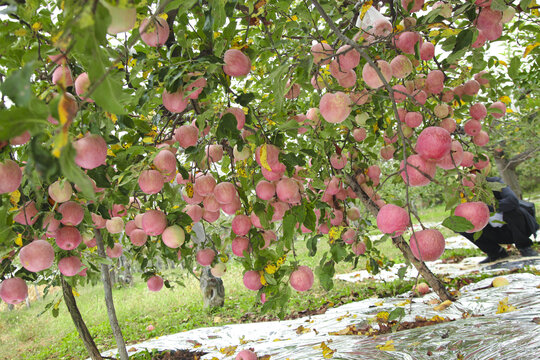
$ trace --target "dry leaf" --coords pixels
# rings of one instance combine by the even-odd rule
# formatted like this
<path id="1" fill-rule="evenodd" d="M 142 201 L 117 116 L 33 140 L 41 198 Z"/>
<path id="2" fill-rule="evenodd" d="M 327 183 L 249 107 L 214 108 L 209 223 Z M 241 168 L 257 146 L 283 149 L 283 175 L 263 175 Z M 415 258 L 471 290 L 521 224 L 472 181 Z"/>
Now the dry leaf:
<path id="1" fill-rule="evenodd" d="M 295 329 L 296 333 L 299 334 L 304 334 L 309 332 L 312 330 L 309 328 L 307 328 L 301 325 L 299 327 Z"/>
<path id="2" fill-rule="evenodd" d="M 335 352 L 336 351 L 332 349 L 324 342 L 320 343 L 322 344 L 312 347 L 315 349 L 322 349 L 323 356 L 325 359 L 329 359 L 332 358 Z M 330 340 L 329 343 L 331 342 Z"/>
<path id="3" fill-rule="evenodd" d="M 441 311 L 447 309 L 451 304 L 452 306 L 452 301 L 448 300 L 445 301 L 438 305 L 433 308 L 436 311 Z"/>
<path id="4" fill-rule="evenodd" d="M 220 351 L 223 354 L 230 356 L 234 355 L 235 352 L 237 348 L 237 346 L 228 346 L 230 347 L 221 348 Z"/>
<path id="5" fill-rule="evenodd" d="M 497 314 L 515 311 L 517 310 L 517 308 L 508 304 L 508 297 L 505 297 L 504 299 L 499 302 L 498 307 L 496 313 Z"/>
<path id="6" fill-rule="evenodd" d="M 377 345 L 376 348 L 381 351 L 395 351 L 395 347 L 393 343 L 394 343 L 393 340 L 389 340 L 383 345 Z"/>

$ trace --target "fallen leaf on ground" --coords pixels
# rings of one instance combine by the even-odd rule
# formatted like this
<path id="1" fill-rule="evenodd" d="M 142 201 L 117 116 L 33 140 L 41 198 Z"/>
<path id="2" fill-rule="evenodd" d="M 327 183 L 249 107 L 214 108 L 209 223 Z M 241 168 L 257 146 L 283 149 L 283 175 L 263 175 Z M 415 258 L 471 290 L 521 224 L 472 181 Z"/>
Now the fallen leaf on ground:
<path id="1" fill-rule="evenodd" d="M 452 306 L 452 301 L 448 300 L 445 301 L 438 305 L 433 308 L 436 311 L 441 311 L 447 309 L 451 304 Z"/>
<path id="2" fill-rule="evenodd" d="M 376 348 L 381 351 L 395 351 L 395 348 L 393 340 L 389 340 L 383 345 L 377 345 Z"/>
<path id="3" fill-rule="evenodd" d="M 497 314 L 515 311 L 517 310 L 517 308 L 508 304 L 508 297 L 505 297 L 504 299 L 499 302 L 498 307 L 496 313 Z"/>

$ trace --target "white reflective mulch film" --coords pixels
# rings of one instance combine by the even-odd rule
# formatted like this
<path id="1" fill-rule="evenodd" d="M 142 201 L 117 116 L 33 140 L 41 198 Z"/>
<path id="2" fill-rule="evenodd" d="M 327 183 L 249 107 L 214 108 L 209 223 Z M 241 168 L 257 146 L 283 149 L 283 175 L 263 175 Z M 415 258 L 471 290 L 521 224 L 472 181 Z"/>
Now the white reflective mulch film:
<path id="1" fill-rule="evenodd" d="M 500 260 L 494 263 L 482 264 L 478 263 L 486 257 L 468 257 L 457 263 L 445 263 L 441 260 L 439 260 L 425 263 L 434 274 L 441 275 L 448 277 L 455 277 L 477 273 L 496 273 L 504 270 L 505 271 L 520 269 L 527 266 L 533 269 L 540 269 L 540 257 L 531 257 L 527 258 L 517 257 L 511 257 Z M 405 264 L 396 264 L 387 270 L 382 270 L 376 274 L 372 274 L 366 270 L 362 270 L 345 274 L 338 274 L 333 277 L 336 279 L 352 282 L 368 280 L 385 281 L 397 280 L 399 277 L 398 273 L 399 269 L 405 267 Z M 413 267 L 409 267 L 405 273 L 404 279 L 410 280 L 415 279 L 418 275 L 417 270 Z"/>
<path id="2" fill-rule="evenodd" d="M 434 305 L 427 303 L 437 297 L 433 294 L 411 299 L 399 298 L 368 299 L 327 310 L 325 314 L 288 321 L 242 324 L 200 329 L 166 336 L 127 347 L 139 351 L 145 348 L 163 350 L 185 349 L 208 352 L 202 359 L 233 359 L 240 350 L 253 348 L 259 356 L 269 355 L 271 360 L 330 359 L 343 360 L 374 359 L 483 359 L 509 359 L 536 360 L 540 357 L 540 276 L 527 273 L 506 275 L 509 285 L 495 288 L 491 287 L 492 278 L 462 288 L 460 299 L 443 310 L 435 310 Z M 391 312 L 398 306 L 404 307 L 406 315 L 401 321 L 414 321 L 416 316 L 429 319 L 435 316 L 456 320 L 377 336 L 353 335 L 330 335 L 335 332 L 344 331 L 349 325 L 364 326 L 380 312 Z"/>

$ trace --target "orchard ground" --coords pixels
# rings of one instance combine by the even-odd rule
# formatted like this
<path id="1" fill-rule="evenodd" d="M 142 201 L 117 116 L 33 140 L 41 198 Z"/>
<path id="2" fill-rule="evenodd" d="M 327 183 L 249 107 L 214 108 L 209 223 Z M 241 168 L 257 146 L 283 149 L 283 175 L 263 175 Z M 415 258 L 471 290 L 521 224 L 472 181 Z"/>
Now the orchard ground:
<path id="1" fill-rule="evenodd" d="M 164 288 L 158 293 L 149 292 L 145 282 L 141 280 L 139 274 L 134 274 L 134 285 L 130 287 L 117 287 L 114 292 L 116 309 L 129 349 L 130 345 L 159 336 L 176 333 L 201 327 L 216 326 L 235 323 L 275 320 L 277 316 L 259 313 L 261 305 L 254 292 L 247 290 L 242 283 L 242 266 L 233 260 L 228 263 L 228 270 L 223 278 L 226 294 L 224 308 L 204 309 L 198 281 L 191 275 L 181 278 L 180 272 L 170 268 L 164 274 L 167 279 L 180 279 L 186 286 L 175 285 L 173 289 Z M 52 289 L 47 298 L 31 302 L 31 307 L 27 309 L 24 303 L 9 312 L 6 305 L 2 304 L 0 314 L 0 359 L 86 359 L 87 354 L 63 302 L 60 304 L 58 317 L 54 318 L 47 312 L 40 316 L 47 304 L 60 299 L 61 291 Z M 387 297 L 410 291 L 414 285 L 415 281 L 402 281 L 378 282 L 368 281 L 353 283 L 335 280 L 333 289 L 326 293 L 316 280 L 308 298 L 303 293 L 293 292 L 293 296 L 285 309 L 285 319 L 324 312 L 328 308 L 374 296 Z M 106 314 L 102 285 L 88 286 L 76 289 L 79 308 L 100 350 L 104 351 L 116 347 Z M 441 258 L 450 261 L 458 261 L 465 257 L 484 256 L 478 249 L 447 249 Z M 401 253 L 388 240 L 377 246 L 381 252 L 395 263 L 404 262 Z M 302 263 L 313 267 L 319 263 L 320 250 L 315 257 L 309 257 L 305 246 L 299 246 L 297 255 Z M 426 210 L 422 217 L 428 223 L 444 217 L 444 206 L 435 206 Z M 493 275 L 480 274 L 446 281 L 450 287 L 461 286 Z M 354 271 L 350 263 L 340 263 L 336 268 L 336 275 Z M 538 213 L 540 209 L 540 194 L 527 198 L 535 203 Z M 439 228 L 445 237 L 456 236 L 449 229 Z M 318 241 L 322 251 L 328 245 L 324 238 Z M 363 257 L 355 270 L 365 269 L 365 262 Z M 540 249 L 536 242 L 534 248 Z"/>

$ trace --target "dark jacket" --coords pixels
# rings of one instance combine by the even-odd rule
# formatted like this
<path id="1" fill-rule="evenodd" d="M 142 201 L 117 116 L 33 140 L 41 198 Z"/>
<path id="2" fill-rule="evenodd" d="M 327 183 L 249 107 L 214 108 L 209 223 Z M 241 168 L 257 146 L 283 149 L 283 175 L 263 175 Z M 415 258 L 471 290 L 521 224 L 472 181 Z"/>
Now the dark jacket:
<path id="1" fill-rule="evenodd" d="M 507 186 L 499 191 L 493 191 L 494 197 L 498 200 L 497 212 L 501 212 L 503 215 L 503 220 L 507 225 L 512 233 L 514 239 L 525 238 L 529 238 L 531 234 L 535 234 L 539 226 L 534 217 L 524 208 L 520 206 L 519 199 L 511 189 L 511 188 Z M 488 177 L 485 179 L 489 182 L 497 182 L 504 183 L 500 177 Z"/>

